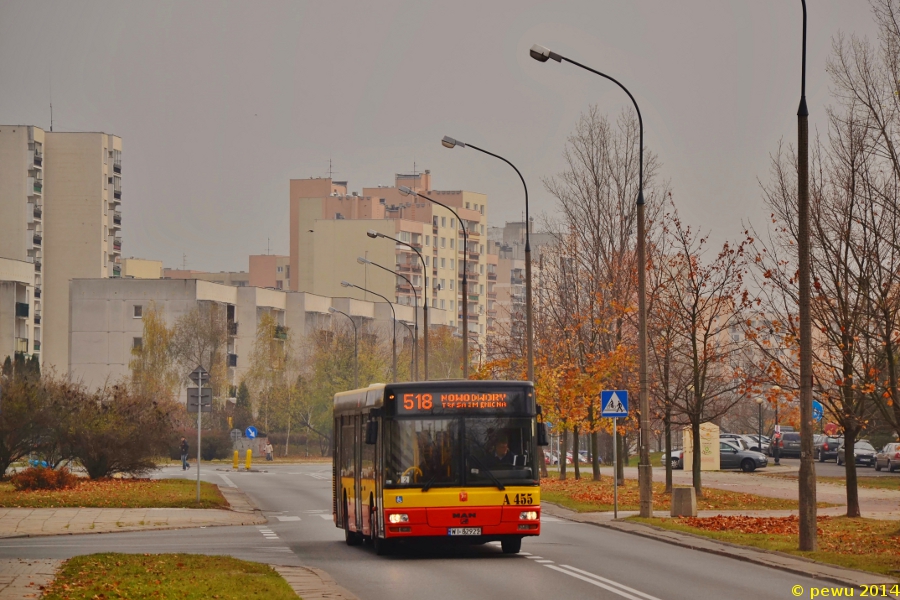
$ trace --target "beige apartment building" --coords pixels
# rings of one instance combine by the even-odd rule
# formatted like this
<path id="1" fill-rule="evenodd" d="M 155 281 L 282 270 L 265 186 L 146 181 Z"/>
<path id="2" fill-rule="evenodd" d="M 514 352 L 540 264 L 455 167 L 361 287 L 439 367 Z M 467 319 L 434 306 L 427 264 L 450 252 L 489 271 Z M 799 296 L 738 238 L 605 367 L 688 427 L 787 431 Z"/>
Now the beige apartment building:
<path id="1" fill-rule="evenodd" d="M 290 181 L 290 288 L 328 296 L 346 294 L 369 301 L 374 296 L 355 289 L 341 287 L 341 281 L 345 280 L 378 293 L 401 305 L 412 306 L 418 297 L 420 307 L 427 291 L 429 309 L 445 310 L 446 320 L 438 321 L 433 313 L 428 315 L 432 325 L 447 325 L 461 329 L 463 299 L 461 286 L 463 265 L 468 264 L 468 295 L 469 331 L 483 341 L 487 331 L 487 196 L 475 192 L 433 190 L 430 171 L 412 175 L 396 174 L 394 186 L 363 188 L 361 193 L 348 193 L 347 184 L 327 178 Z M 463 247 L 463 226 L 451 211 L 418 197 L 401 195 L 399 186 L 406 186 L 450 207 L 458 213 L 468 232 L 468 247 Z M 413 246 L 367 237 L 369 229 Z M 359 264 L 359 257 L 398 272 L 402 277 L 370 264 Z"/>
<path id="2" fill-rule="evenodd" d="M 142 344 L 143 317 L 151 302 L 162 311 L 170 327 L 180 317 L 205 304 L 220 306 L 226 316 L 228 377 L 232 385 L 238 384 L 250 367 L 249 360 L 261 317 L 267 313 L 273 315 L 278 326 L 276 336 L 280 339 L 291 337 L 299 343 L 309 334 L 319 329 L 343 325 L 347 317 L 329 312 L 329 306 L 349 314 L 362 332 L 378 334 L 387 342 L 392 320 L 391 312 L 386 303 L 366 302 L 349 298 L 332 298 L 309 294 L 246 286 L 233 286 L 193 279 L 76 279 L 71 282 L 70 308 L 72 316 L 70 332 L 72 350 L 68 367 L 70 376 L 94 388 L 129 377 L 132 350 Z M 412 307 L 396 307 L 398 320 L 413 320 Z M 403 326 L 397 328 L 398 340 L 403 341 L 408 334 Z"/>
<path id="3" fill-rule="evenodd" d="M 44 248 L 44 157 L 45 133 L 41 128 L 23 125 L 0 125 L 0 361 L 15 354 L 42 356 L 42 329 L 45 265 Z"/>
<path id="4" fill-rule="evenodd" d="M 150 279 L 161 279 L 163 275 L 163 261 L 143 259 L 130 257 L 122 260 L 122 266 L 121 275 L 125 278 Z"/>
<path id="5" fill-rule="evenodd" d="M 121 214 L 119 210 L 122 191 L 121 138 L 104 133 L 45 132 L 45 154 L 43 196 L 45 220 L 42 244 L 47 267 L 44 279 L 42 341 L 44 363 L 64 372 L 69 362 L 69 280 L 77 278 L 121 277 Z"/>
<path id="6" fill-rule="evenodd" d="M 165 279 L 198 280 L 230 286 L 239 287 L 245 287 L 250 285 L 250 273 L 243 271 L 234 272 L 232 271 L 208 272 L 192 270 L 176 269 L 164 268 L 162 277 Z"/>

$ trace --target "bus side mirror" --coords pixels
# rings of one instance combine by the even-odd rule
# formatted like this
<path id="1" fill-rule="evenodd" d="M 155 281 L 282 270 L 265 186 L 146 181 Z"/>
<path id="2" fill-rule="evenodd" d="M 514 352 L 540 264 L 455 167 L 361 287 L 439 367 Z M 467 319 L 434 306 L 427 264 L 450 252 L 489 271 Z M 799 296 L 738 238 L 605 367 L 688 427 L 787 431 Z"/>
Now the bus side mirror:
<path id="1" fill-rule="evenodd" d="M 538 423 L 537 434 L 537 446 L 549 446 L 549 442 L 546 424 L 542 422 Z"/>
<path id="2" fill-rule="evenodd" d="M 373 445 L 377 443 L 378 431 L 378 422 L 375 420 L 370 420 L 366 422 L 365 443 L 369 445 Z"/>

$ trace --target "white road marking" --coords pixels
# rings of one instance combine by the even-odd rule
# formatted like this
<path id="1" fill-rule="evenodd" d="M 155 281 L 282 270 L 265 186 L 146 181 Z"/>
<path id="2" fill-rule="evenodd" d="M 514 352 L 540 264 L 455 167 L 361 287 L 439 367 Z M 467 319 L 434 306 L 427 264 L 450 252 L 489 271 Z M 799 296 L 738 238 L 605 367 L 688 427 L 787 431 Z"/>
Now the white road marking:
<path id="1" fill-rule="evenodd" d="M 535 562 L 542 564 L 553 563 L 553 561 L 552 560 L 548 560 L 544 559 L 546 560 L 536 560 Z"/>
<path id="2" fill-rule="evenodd" d="M 219 474 L 220 477 L 229 487 L 236 488 L 238 487 L 230 478 L 225 475 L 221 474 Z"/>
<path id="3" fill-rule="evenodd" d="M 532 559 L 543 559 L 543 557 L 542 556 L 528 555 L 527 554 L 527 558 Z M 520 553 L 521 555 L 521 552 Z"/>
<path id="4" fill-rule="evenodd" d="M 559 566 L 555 565 L 547 564 L 546 567 L 605 589 L 623 597 L 633 600 L 641 600 L 641 598 L 648 600 L 661 600 L 653 596 L 644 593 L 619 583 L 580 569 L 566 565 Z"/>
<path id="5" fill-rule="evenodd" d="M 325 520 L 333 521 L 333 516 L 330 514 L 318 514 L 318 516 Z"/>
<path id="6" fill-rule="evenodd" d="M 558 518 L 554 517 L 541 515 L 540 521 L 545 522 L 561 522 L 562 520 Z"/>
<path id="7" fill-rule="evenodd" d="M 313 514 L 314 513 L 326 513 L 330 511 L 326 509 L 321 509 L 323 510 L 306 510 L 302 512 L 307 513 Z"/>
<path id="8" fill-rule="evenodd" d="M 297 516 L 276 516 L 277 519 L 282 522 L 299 521 L 301 520 L 301 517 Z"/>
<path id="9" fill-rule="evenodd" d="M 283 552 L 288 553 L 293 552 L 289 549 L 291 548 L 281 547 L 266 547 L 262 548 L 263 551 L 278 552 Z"/>

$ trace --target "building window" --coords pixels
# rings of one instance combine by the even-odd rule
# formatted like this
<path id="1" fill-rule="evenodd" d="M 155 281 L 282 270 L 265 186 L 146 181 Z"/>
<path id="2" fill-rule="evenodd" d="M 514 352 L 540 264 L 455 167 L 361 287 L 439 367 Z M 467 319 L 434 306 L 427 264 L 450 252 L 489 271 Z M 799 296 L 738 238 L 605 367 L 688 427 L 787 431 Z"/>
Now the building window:
<path id="1" fill-rule="evenodd" d="M 480 274 L 484 275 L 484 265 L 480 265 Z"/>
<path id="2" fill-rule="evenodd" d="M 425 256 L 424 258 L 425 262 L 425 266 L 428 268 L 430 260 L 429 262 L 430 257 L 429 256 Z"/>
<path id="3" fill-rule="evenodd" d="M 133 337 L 132 349 L 138 351 L 142 350 L 142 337 Z"/>
<path id="4" fill-rule="evenodd" d="M 454 288 L 454 279 L 451 279 L 450 282 L 450 289 L 453 290 Z"/>
<path id="5" fill-rule="evenodd" d="M 446 259 L 442 257 L 441 260 L 441 265 L 440 263 L 441 268 L 446 268 Z"/>
<path id="6" fill-rule="evenodd" d="M 480 212 L 483 216 L 484 212 L 484 205 L 481 205 L 480 210 Z M 483 233 L 483 226 L 482 228 L 482 235 Z"/>
<path id="7" fill-rule="evenodd" d="M 277 268 L 277 272 L 280 273 L 284 272 L 283 271 L 283 267 L 282 266 L 278 266 Z"/>
<path id="8" fill-rule="evenodd" d="M 455 241 L 452 237 L 450 240 L 450 248 L 453 249 L 454 247 L 454 241 Z"/>
<path id="9" fill-rule="evenodd" d="M 455 228 L 455 219 L 451 219 L 450 224 L 451 229 L 454 228 Z"/>
<path id="10" fill-rule="evenodd" d="M 440 283 L 441 289 L 445 289 L 446 286 L 445 279 L 442 278 L 440 281 Z"/>
<path id="11" fill-rule="evenodd" d="M 441 225 L 442 227 L 446 227 L 446 217 L 441 217 Z"/>
<path id="12" fill-rule="evenodd" d="M 133 318 L 138 319 L 142 318 L 142 305 L 134 305 L 133 308 Z"/>
<path id="13" fill-rule="evenodd" d="M 453 310 L 455 305 L 454 299 L 450 301 L 451 309 L 452 310 Z"/>
<path id="14" fill-rule="evenodd" d="M 466 202 L 466 209 L 470 209 L 470 203 L 468 202 Z"/>
<path id="15" fill-rule="evenodd" d="M 485 253 L 485 248 L 483 244 L 481 244 L 480 247 L 480 253 L 483 254 Z M 483 269 L 482 272 L 483 274 Z"/>
<path id="16" fill-rule="evenodd" d="M 446 238 L 442 237 L 441 238 L 441 247 L 444 248 L 446 247 Z"/>
<path id="17" fill-rule="evenodd" d="M 428 235 L 426 235 L 425 238 L 425 246 L 430 246 L 431 242 L 431 237 Z"/>
<path id="18" fill-rule="evenodd" d="M 452 257 L 450 260 L 450 270 L 455 269 L 455 261 Z"/>
<path id="19" fill-rule="evenodd" d="M 437 228 L 438 226 L 438 218 L 437 216 L 433 216 L 433 227 Z"/>
<path id="20" fill-rule="evenodd" d="M 481 235 L 484 235 L 484 228 L 485 230 L 483 223 L 480 227 L 481 233 Z"/>
<path id="21" fill-rule="evenodd" d="M 445 309 L 445 300 L 441 299 L 440 302 L 440 307 L 442 310 Z"/>
<path id="22" fill-rule="evenodd" d="M 480 291 L 479 293 L 483 295 L 484 293 L 484 288 L 483 284 L 481 284 L 479 285 Z"/>

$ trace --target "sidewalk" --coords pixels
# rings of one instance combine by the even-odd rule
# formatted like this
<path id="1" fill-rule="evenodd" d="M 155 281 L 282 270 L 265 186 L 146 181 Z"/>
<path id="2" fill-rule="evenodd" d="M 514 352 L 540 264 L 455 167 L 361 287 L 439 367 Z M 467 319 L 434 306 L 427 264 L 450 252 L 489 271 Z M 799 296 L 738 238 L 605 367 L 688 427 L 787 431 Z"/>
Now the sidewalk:
<path id="1" fill-rule="evenodd" d="M 35 509 L 0 508 L 0 538 L 9 538 L 87 533 L 98 533 L 262 524 L 269 522 L 245 493 L 235 488 L 219 487 L 229 504 L 231 509 L 107 509 L 85 508 Z M 42 589 L 53 580 L 63 561 L 39 559 L 0 559 L 0 600 L 20 600 L 41 597 Z M 331 576 L 318 568 L 271 565 L 303 600 L 359 600 L 357 596 L 337 584 Z"/>
<path id="2" fill-rule="evenodd" d="M 875 574 L 817 562 L 785 553 L 762 550 L 714 540 L 690 534 L 672 531 L 640 523 L 620 520 L 626 517 L 636 515 L 633 511 L 619 511 L 619 520 L 613 519 L 611 512 L 579 513 L 545 502 L 541 506 L 543 514 L 578 522 L 591 524 L 683 547 L 728 557 L 796 574 L 844 585 L 853 586 L 876 584 L 894 584 L 895 580 Z M 794 511 L 698 511 L 698 516 L 713 516 L 721 514 L 744 514 L 750 516 L 784 516 Z M 668 511 L 654 511 L 654 517 L 669 517 Z"/>

